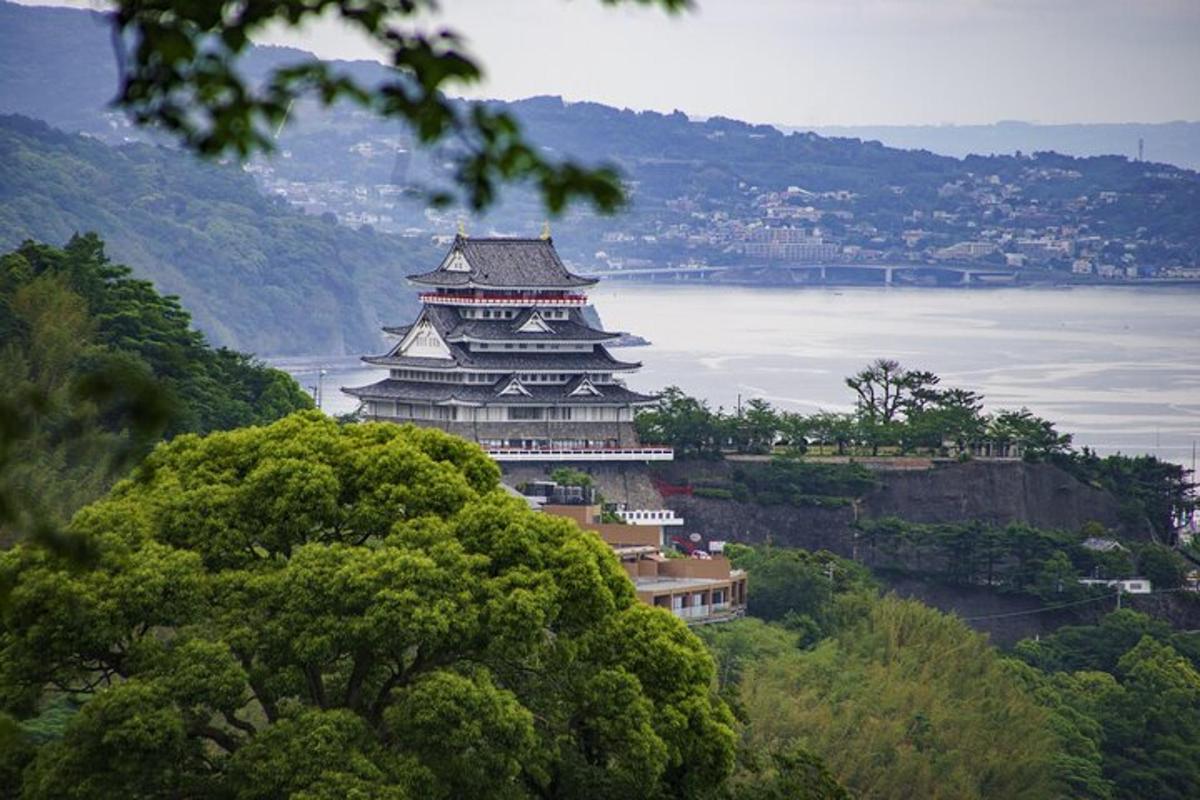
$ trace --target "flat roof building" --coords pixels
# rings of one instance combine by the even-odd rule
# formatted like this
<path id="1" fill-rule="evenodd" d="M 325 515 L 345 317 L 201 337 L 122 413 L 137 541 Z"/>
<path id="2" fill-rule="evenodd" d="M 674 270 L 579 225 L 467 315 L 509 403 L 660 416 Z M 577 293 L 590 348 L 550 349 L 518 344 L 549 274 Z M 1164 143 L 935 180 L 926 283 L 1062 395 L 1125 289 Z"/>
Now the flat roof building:
<path id="1" fill-rule="evenodd" d="M 703 557 L 668 557 L 663 553 L 664 539 L 662 524 L 629 524 L 601 522 L 601 507 L 597 505 L 547 505 L 540 506 L 543 512 L 572 519 L 584 529 L 595 533 L 612 548 L 633 583 L 639 600 L 648 605 L 664 608 L 690 624 L 705 624 L 733 619 L 744 615 L 747 601 L 747 573 L 734 567 L 724 555 L 707 555 Z"/>

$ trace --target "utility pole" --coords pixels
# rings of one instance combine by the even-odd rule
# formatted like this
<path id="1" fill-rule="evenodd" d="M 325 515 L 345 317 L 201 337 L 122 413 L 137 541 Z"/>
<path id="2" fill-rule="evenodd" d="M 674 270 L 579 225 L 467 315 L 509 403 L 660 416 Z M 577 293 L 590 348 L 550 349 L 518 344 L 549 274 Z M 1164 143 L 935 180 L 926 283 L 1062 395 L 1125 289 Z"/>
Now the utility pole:
<path id="1" fill-rule="evenodd" d="M 327 373 L 326 368 L 320 368 L 318 374 L 318 381 L 316 389 L 316 395 L 315 402 L 318 410 L 323 410 L 323 384 L 324 378 Z"/>
<path id="2" fill-rule="evenodd" d="M 1116 610 L 1121 610 L 1121 605 L 1122 587 L 1119 581 L 1116 585 L 1117 590 L 1116 597 Z"/>

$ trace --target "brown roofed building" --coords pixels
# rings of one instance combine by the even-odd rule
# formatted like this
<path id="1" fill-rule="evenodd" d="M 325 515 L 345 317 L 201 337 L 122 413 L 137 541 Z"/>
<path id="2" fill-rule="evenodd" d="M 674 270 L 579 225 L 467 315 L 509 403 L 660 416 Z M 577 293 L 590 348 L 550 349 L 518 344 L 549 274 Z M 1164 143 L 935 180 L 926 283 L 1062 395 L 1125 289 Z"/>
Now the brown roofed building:
<path id="1" fill-rule="evenodd" d="M 666 609 L 690 624 L 703 624 L 734 619 L 744 614 L 747 600 L 747 572 L 733 568 L 727 557 L 718 554 L 705 557 L 673 558 L 663 554 L 664 535 L 662 524 L 626 524 L 601 522 L 601 507 L 597 505 L 546 505 L 540 506 L 543 512 L 572 519 L 584 529 L 595 533 L 611 546 L 634 584 L 639 600 L 647 604 Z"/>

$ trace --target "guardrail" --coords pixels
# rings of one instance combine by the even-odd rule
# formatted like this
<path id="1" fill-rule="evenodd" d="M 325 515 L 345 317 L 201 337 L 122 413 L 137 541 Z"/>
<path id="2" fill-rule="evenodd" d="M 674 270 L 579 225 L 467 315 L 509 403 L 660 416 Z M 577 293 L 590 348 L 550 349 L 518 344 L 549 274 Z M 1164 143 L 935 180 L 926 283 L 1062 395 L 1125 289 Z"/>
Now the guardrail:
<path id="1" fill-rule="evenodd" d="M 684 520 L 676 516 L 674 510 L 664 509 L 645 510 L 641 509 L 633 510 L 619 510 L 615 513 L 625 522 L 632 525 L 663 526 L 676 526 L 684 524 Z"/>

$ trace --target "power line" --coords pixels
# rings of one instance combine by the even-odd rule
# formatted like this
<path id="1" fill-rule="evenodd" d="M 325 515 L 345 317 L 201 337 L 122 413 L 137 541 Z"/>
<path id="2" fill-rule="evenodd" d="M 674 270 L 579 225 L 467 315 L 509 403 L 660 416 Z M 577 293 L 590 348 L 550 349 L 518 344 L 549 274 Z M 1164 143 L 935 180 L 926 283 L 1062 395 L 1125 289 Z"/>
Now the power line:
<path id="1" fill-rule="evenodd" d="M 965 622 L 996 619 L 1033 614 L 1096 602 L 1103 600 L 1112 600 L 1120 593 L 1113 593 L 1087 599 L 1020 611 L 996 614 L 962 618 Z"/>
<path id="2" fill-rule="evenodd" d="M 960 618 L 965 622 L 1005 618 L 1034 614 L 1106 600 L 1111 600 L 1123 594 L 1130 594 L 1134 596 L 1142 596 L 1157 595 L 1187 590 L 1183 587 L 1174 588 L 1134 594 L 1127 592 L 1119 592 L 1086 599 L 1020 611 Z"/>

